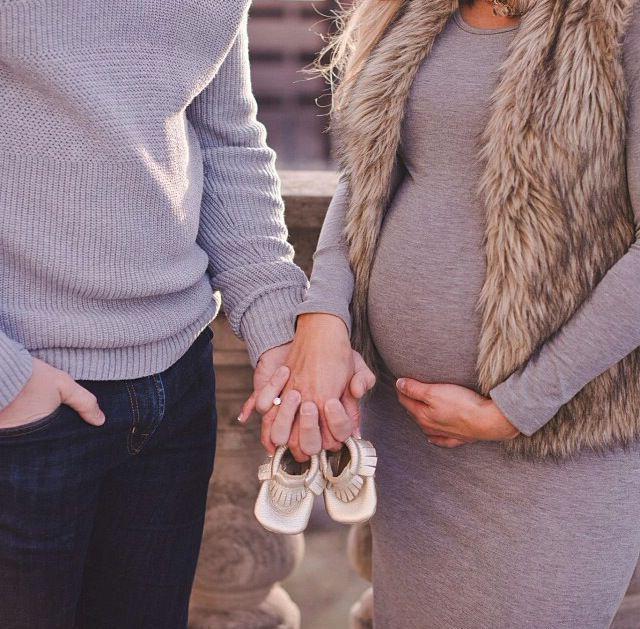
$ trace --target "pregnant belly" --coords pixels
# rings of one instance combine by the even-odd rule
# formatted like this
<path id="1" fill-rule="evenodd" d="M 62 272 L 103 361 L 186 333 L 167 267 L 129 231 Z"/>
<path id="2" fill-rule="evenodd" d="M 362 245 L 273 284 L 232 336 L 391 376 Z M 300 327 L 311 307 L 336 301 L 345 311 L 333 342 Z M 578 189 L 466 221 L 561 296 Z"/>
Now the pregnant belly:
<path id="1" fill-rule="evenodd" d="M 480 233 L 471 234 L 448 221 L 408 221 L 404 211 L 392 207 L 383 228 L 371 274 L 368 308 L 370 328 L 375 345 L 387 367 L 396 377 L 405 376 L 428 382 L 448 382 L 470 387 L 476 387 L 475 371 L 481 322 L 477 301 L 484 277 L 484 260 L 481 247 Z"/>

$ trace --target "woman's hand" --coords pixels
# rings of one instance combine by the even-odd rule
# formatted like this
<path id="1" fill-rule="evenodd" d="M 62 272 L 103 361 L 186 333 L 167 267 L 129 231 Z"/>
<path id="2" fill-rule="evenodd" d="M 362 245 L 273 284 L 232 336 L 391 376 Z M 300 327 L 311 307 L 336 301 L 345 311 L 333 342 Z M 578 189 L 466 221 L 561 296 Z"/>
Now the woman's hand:
<path id="1" fill-rule="evenodd" d="M 312 401 L 316 406 L 321 435 L 321 448 L 334 450 L 338 449 L 351 432 L 350 421 L 344 421 L 334 426 L 328 426 L 325 406 L 329 399 L 340 399 L 355 371 L 354 361 L 347 327 L 340 318 L 328 314 L 314 313 L 298 316 L 296 331 L 286 363 L 291 375 L 280 394 L 282 406 L 274 408 L 266 396 L 258 395 L 256 410 L 263 415 L 262 442 L 269 451 L 275 446 L 288 444 L 294 456 L 300 460 L 319 451 L 318 444 L 300 444 L 300 422 L 296 421 L 298 404 Z M 313 423 L 314 418 L 307 416 L 312 407 L 305 403 L 305 428 Z"/>
<path id="2" fill-rule="evenodd" d="M 399 401 L 427 436 L 429 442 L 442 447 L 455 447 L 476 441 L 503 441 L 515 438 L 520 433 L 507 419 L 496 405 L 490 398 L 486 398 L 467 388 L 449 384 L 429 384 L 406 378 L 400 378 L 396 383 Z"/>
<path id="3" fill-rule="evenodd" d="M 360 410 L 360 400 L 375 384 L 375 377 L 358 352 L 352 349 L 355 371 L 341 397 L 327 400 L 324 406 L 324 414 L 320 414 L 315 403 L 307 401 L 301 404 L 299 414 L 294 418 L 291 409 L 284 409 L 288 399 L 283 397 L 282 405 L 276 410 L 274 419 L 270 420 L 268 413 L 263 419 L 263 442 L 267 448 L 287 444 L 295 458 L 299 461 L 308 459 L 309 455 L 318 453 L 322 449 L 338 449 L 349 436 L 361 437 L 360 432 L 361 415 Z M 322 426 L 326 426 L 337 445 L 326 445 L 319 432 Z M 295 390 L 289 390 L 287 394 L 301 400 L 299 392 Z M 312 439 L 317 433 L 319 438 Z"/>

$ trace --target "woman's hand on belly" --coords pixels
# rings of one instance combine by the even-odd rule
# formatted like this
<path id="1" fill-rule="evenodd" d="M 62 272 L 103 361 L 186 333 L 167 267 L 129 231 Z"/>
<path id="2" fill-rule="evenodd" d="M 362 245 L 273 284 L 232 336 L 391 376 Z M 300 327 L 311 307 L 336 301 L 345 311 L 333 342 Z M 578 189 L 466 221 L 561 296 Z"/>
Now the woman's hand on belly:
<path id="1" fill-rule="evenodd" d="M 400 378 L 396 383 L 399 401 L 424 432 L 429 442 L 442 447 L 455 447 L 477 441 L 509 441 L 519 435 L 519 431 L 511 424 L 492 400 L 484 397 L 470 389 L 456 385 L 423 383 L 409 378 Z"/>

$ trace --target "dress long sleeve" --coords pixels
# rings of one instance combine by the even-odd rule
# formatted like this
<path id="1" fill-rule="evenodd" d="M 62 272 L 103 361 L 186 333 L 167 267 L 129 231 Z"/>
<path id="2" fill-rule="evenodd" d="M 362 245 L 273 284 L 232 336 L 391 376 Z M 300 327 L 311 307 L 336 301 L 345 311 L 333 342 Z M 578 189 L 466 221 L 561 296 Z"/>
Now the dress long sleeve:
<path id="1" fill-rule="evenodd" d="M 310 286 L 305 299 L 298 309 L 298 314 L 320 312 L 339 316 L 351 330 L 351 318 L 349 309 L 354 287 L 354 277 L 348 259 L 348 247 L 343 234 L 344 230 L 347 201 L 347 186 L 345 181 L 341 179 L 327 212 L 315 254 Z"/>
<path id="2" fill-rule="evenodd" d="M 640 345 L 640 240 L 636 240 L 625 255 L 611 268 L 571 319 L 519 370 L 489 393 L 506 417 L 523 433 L 530 436 L 552 418 L 561 407 L 589 382 Z M 624 66 L 629 88 L 628 134 L 626 151 L 628 186 L 636 223 L 640 226 L 640 18 L 636 15 L 626 38 L 624 46 Z"/>
<path id="3" fill-rule="evenodd" d="M 348 244 L 344 235 L 348 202 L 348 186 L 346 180 L 341 177 L 325 217 L 315 254 L 310 286 L 305 299 L 298 309 L 298 314 L 313 313 L 327 313 L 340 317 L 351 332 L 350 305 L 354 288 L 354 275 L 349 262 Z M 396 163 L 391 179 L 391 198 L 407 174 L 400 158 Z"/>

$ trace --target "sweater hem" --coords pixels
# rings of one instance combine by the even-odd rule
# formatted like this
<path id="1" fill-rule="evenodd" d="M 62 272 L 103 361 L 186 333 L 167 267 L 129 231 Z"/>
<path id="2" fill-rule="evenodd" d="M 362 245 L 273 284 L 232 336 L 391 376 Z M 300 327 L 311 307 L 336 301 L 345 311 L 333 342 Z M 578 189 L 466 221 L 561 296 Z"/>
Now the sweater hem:
<path id="1" fill-rule="evenodd" d="M 76 380 L 105 381 L 112 381 L 136 379 L 160 373 L 171 367 L 185 354 L 201 333 L 216 318 L 219 308 L 217 302 L 213 302 L 204 314 L 176 335 L 144 345 L 115 348 L 49 348 L 31 351 L 32 356 L 40 359 L 55 367 L 68 373 Z"/>

